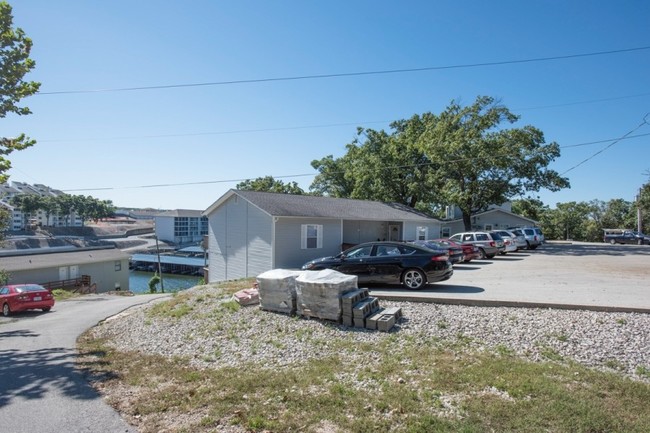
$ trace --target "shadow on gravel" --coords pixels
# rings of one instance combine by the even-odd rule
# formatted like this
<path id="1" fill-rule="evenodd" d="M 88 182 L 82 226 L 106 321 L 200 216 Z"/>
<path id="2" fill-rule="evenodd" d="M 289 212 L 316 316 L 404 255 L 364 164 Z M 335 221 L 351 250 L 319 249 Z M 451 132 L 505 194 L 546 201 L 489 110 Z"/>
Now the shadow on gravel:
<path id="1" fill-rule="evenodd" d="M 14 349 L 0 350 L 0 407 L 10 404 L 14 398 L 33 399 L 39 399 L 44 398 L 45 394 L 54 390 L 75 399 L 87 400 L 100 398 L 96 391 L 90 386 L 80 371 L 75 369 L 76 351 L 62 348 L 49 348 L 25 352 Z M 23 414 L 28 417 L 35 416 L 38 414 Z M 20 332 L 13 336 L 20 336 Z M 15 334 L 9 332 L 5 334 Z"/>
<path id="2" fill-rule="evenodd" d="M 616 256 L 639 255 L 645 255 L 650 256 L 650 246 L 646 245 L 625 245 L 595 244 L 548 243 L 535 250 L 534 254 L 561 256 L 582 256 L 603 255 Z"/>

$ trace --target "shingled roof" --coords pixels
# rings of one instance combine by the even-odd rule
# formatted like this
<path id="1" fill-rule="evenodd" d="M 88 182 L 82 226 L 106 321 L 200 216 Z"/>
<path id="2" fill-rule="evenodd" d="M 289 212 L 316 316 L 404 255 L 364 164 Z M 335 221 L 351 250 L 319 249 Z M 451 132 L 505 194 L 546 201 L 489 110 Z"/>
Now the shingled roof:
<path id="1" fill-rule="evenodd" d="M 2 268 L 10 272 L 45 268 L 59 266 L 79 265 L 93 263 L 127 259 L 130 255 L 116 248 L 108 248 L 106 249 L 86 249 L 74 251 L 56 252 L 46 252 L 27 254 L 17 254 L 13 256 L 3 256 L 1 260 Z"/>
<path id="2" fill-rule="evenodd" d="M 203 215 L 209 215 L 221 204 L 234 195 L 241 197 L 268 214 L 277 217 L 301 217 L 330 218 L 352 220 L 411 221 L 435 220 L 434 219 L 407 206 L 395 203 L 386 203 L 374 201 L 336 198 L 329 197 L 249 191 L 235 190 L 231 189 L 205 211 Z"/>

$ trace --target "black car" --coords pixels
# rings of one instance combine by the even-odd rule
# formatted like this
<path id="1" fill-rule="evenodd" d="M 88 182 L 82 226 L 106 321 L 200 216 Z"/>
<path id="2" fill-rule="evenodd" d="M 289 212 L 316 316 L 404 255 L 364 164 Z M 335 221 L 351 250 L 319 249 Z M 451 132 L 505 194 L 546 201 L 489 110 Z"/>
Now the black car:
<path id="1" fill-rule="evenodd" d="M 360 283 L 393 284 L 403 284 L 410 289 L 419 289 L 430 283 L 449 279 L 453 273 L 453 269 L 447 253 L 443 251 L 436 251 L 415 245 L 397 242 L 370 242 L 357 245 L 333 257 L 318 258 L 308 262 L 301 268 L 305 270 L 312 270 L 333 269 L 342 273 L 356 275 Z"/>
<path id="2" fill-rule="evenodd" d="M 449 261 L 453 264 L 459 263 L 463 261 L 464 257 L 463 249 L 457 244 L 449 241 L 439 240 L 417 240 L 410 243 L 420 246 L 433 250 L 439 250 L 448 253 L 449 257 Z"/>

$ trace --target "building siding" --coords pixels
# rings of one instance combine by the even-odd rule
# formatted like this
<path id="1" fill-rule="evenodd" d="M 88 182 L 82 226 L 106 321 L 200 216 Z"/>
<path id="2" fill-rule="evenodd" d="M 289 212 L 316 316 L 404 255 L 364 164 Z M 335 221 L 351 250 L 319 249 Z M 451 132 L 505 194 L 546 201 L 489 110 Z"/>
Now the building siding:
<path id="1" fill-rule="evenodd" d="M 347 220 L 343 222 L 343 243 L 348 244 L 356 244 L 373 241 L 382 240 L 387 240 L 388 232 L 387 223 L 379 221 L 351 221 Z"/>
<path id="2" fill-rule="evenodd" d="M 209 217 L 208 237 L 208 251 L 209 257 L 208 270 L 209 282 L 226 281 L 226 256 L 227 252 L 226 243 L 227 221 L 226 217 L 227 213 L 227 203 L 218 209 Z"/>
<path id="3" fill-rule="evenodd" d="M 299 268 L 305 263 L 314 258 L 338 254 L 341 250 L 342 241 L 341 236 L 341 221 L 330 219 L 298 218 L 279 218 L 275 225 L 275 267 L 279 268 L 292 269 Z M 323 226 L 322 241 L 322 248 L 306 249 L 301 249 L 301 228 L 303 224 L 317 224 Z"/>
<path id="4" fill-rule="evenodd" d="M 256 276 L 264 272 L 273 268 L 273 256 L 272 252 L 273 230 L 273 218 L 253 205 L 246 203 L 248 216 L 246 229 L 248 244 L 248 255 L 246 277 Z"/>
<path id="5" fill-rule="evenodd" d="M 127 291 L 130 289 L 129 282 L 129 266 L 128 259 L 118 259 L 92 263 L 88 263 L 76 265 L 54 265 L 37 269 L 17 270 L 10 272 L 9 284 L 38 283 L 43 283 L 55 281 L 59 281 L 62 270 L 70 278 L 70 268 L 77 266 L 78 270 L 78 277 L 85 275 L 91 276 L 91 283 L 96 283 L 98 292 L 105 292 L 114 290 L 118 287 L 123 291 Z M 119 270 L 116 270 L 116 262 L 120 262 Z"/>

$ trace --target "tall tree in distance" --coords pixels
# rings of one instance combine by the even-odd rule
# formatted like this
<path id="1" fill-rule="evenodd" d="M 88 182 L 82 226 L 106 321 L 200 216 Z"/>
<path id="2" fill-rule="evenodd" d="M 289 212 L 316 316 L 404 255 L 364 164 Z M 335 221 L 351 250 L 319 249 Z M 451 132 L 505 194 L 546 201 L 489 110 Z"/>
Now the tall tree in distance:
<path id="1" fill-rule="evenodd" d="M 29 58 L 32 46 L 32 42 L 20 28 L 13 28 L 13 18 L 11 5 L 4 1 L 0 1 L 0 118 L 4 118 L 7 114 L 26 115 L 31 114 L 30 108 L 18 104 L 23 98 L 33 95 L 39 91 L 40 83 L 32 81 L 24 81 L 24 76 L 35 67 L 35 62 Z M 8 178 L 7 172 L 11 167 L 11 163 L 5 156 L 17 150 L 22 150 L 36 143 L 23 133 L 13 138 L 0 137 L 0 183 L 4 183 Z"/>
<path id="2" fill-rule="evenodd" d="M 296 182 L 284 183 L 283 181 L 274 179 L 272 176 L 266 176 L 264 177 L 260 177 L 253 180 L 248 180 L 241 182 L 236 185 L 236 189 L 243 190 L 269 192 L 282 193 L 289 194 L 302 195 L 306 192 L 300 188 Z"/>

